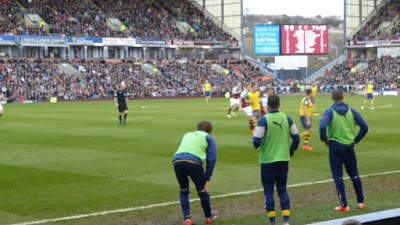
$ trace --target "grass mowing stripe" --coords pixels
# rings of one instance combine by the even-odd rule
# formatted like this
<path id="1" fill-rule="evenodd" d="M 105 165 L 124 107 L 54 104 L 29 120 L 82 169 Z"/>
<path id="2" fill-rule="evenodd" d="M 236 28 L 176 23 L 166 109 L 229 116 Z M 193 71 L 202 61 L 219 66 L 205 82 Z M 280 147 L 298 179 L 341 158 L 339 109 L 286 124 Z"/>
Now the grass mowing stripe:
<path id="1" fill-rule="evenodd" d="M 51 222 L 56 222 L 72 220 L 98 216 L 119 213 L 129 212 L 142 210 L 161 207 L 169 206 L 179 204 L 179 201 L 168 202 L 148 205 L 146 206 L 142 206 L 123 209 L 112 210 L 94 213 L 84 214 L 72 216 L 51 219 L 47 219 L 28 222 L 11 224 L 14 225 L 32 225 L 43 224 Z M 225 194 L 214 196 L 213 195 L 212 199 L 223 198 L 236 196 L 247 195 L 263 191 L 263 188 L 254 190 L 239 192 Z M 327 180 L 324 180 L 312 182 L 300 183 L 296 184 L 288 185 L 288 188 L 291 188 L 307 186 L 318 184 L 322 184 L 332 182 L 332 178 Z M 369 174 L 359 176 L 362 178 L 377 176 L 387 175 L 400 173 L 400 169 L 395 171 L 391 171 Z M 193 199 L 189 201 L 191 202 L 199 201 L 199 199 Z M 345 177 L 346 180 L 350 179 L 349 177 Z"/>

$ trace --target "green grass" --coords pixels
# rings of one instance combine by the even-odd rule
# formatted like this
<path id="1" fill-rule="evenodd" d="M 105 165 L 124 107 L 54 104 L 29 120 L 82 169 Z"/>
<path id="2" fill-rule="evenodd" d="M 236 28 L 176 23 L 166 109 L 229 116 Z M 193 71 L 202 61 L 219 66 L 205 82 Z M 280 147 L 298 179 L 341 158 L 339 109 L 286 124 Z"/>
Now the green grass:
<path id="1" fill-rule="evenodd" d="M 0 120 L 0 224 L 7 224 L 138 206 L 178 200 L 178 188 L 171 162 L 181 136 L 186 132 L 192 131 L 199 120 L 210 120 L 214 125 L 214 135 L 218 148 L 218 160 L 210 188 L 211 195 L 251 190 L 261 188 L 258 152 L 252 149 L 252 139 L 248 132 L 247 118 L 240 112 L 237 118 L 228 119 L 225 115 L 229 101 L 225 99 L 214 99 L 209 106 L 201 99 L 184 100 L 166 100 L 134 101 L 130 103 L 130 113 L 127 127 L 119 127 L 116 109 L 112 102 L 85 102 L 46 104 L 11 104 L 5 106 L 5 113 Z M 365 139 L 356 147 L 361 175 L 399 169 L 400 148 L 398 144 L 400 122 L 398 120 L 400 105 L 397 97 L 377 97 L 376 102 L 377 109 L 360 111 L 370 126 L 370 130 Z M 340 217 L 330 209 L 337 204 L 333 183 L 291 189 L 294 225 Z M 320 142 L 317 128 L 320 117 L 313 117 L 314 129 L 310 145 L 316 150 L 312 152 L 297 151 L 291 163 L 289 184 L 331 179 L 327 148 Z M 252 195 L 214 200 L 214 207 L 222 212 L 218 224 L 265 224 L 262 193 Z M 146 224 L 150 221 L 160 224 L 180 224 L 181 218 L 179 205 L 157 209 L 71 221 L 65 224 Z M 366 213 L 400 206 L 394 199 L 399 199 L 400 180 L 398 175 L 365 178 L 367 199 L 371 206 Z M 298 109 L 301 97 L 283 97 L 281 101 L 283 111 L 292 117 L 300 129 Z M 318 108 L 321 113 L 332 104 L 328 96 L 318 96 Z M 362 97 L 348 96 L 345 101 L 358 110 L 361 106 Z M 199 204 L 195 203 L 192 208 L 197 218 L 201 218 Z M 350 199 L 354 199 L 351 184 L 347 184 Z M 302 199 L 310 192 L 317 195 Z M 383 184 L 387 186 L 371 188 Z M 321 200 L 315 202 L 314 197 Z"/>

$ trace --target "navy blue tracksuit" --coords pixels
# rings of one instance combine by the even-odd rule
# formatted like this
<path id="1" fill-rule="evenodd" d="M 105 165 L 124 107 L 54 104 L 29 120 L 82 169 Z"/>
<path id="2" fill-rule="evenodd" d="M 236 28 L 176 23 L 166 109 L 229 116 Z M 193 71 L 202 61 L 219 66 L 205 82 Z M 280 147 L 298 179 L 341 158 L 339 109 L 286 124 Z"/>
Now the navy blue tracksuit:
<path id="1" fill-rule="evenodd" d="M 340 115 L 345 115 L 351 109 L 356 125 L 360 126 L 360 130 L 355 139 L 354 140 L 354 144 L 346 145 L 333 141 L 329 141 L 329 152 L 330 166 L 340 202 L 342 207 L 347 207 L 348 203 L 346 198 L 345 189 L 343 178 L 343 164 L 353 184 L 353 186 L 357 196 L 357 203 L 364 203 L 364 197 L 361 179 L 359 175 L 354 147 L 356 144 L 362 140 L 368 131 L 368 125 L 362 117 L 356 110 L 352 109 L 346 104 L 342 102 L 334 104 L 331 108 L 326 111 L 321 118 L 319 132 L 320 130 L 320 139 L 324 142 L 328 141 L 327 133 L 327 129 L 333 118 L 333 110 L 337 112 Z"/>

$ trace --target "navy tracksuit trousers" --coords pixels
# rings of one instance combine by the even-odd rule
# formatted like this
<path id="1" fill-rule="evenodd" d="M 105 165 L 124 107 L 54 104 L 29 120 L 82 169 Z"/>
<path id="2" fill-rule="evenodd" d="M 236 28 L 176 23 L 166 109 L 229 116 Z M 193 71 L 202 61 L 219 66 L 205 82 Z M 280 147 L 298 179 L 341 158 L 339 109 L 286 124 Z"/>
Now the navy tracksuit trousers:
<path id="1" fill-rule="evenodd" d="M 180 187 L 180 199 L 181 207 L 184 219 L 188 219 L 191 218 L 189 198 L 189 177 L 194 182 L 197 191 L 200 198 L 205 217 L 207 218 L 211 217 L 211 212 L 210 197 L 208 193 L 204 192 L 204 188 L 206 181 L 203 167 L 202 166 L 187 162 L 178 162 L 174 163 L 174 167 L 177 179 L 179 183 Z"/>
<path id="2" fill-rule="evenodd" d="M 364 197 L 362 183 L 359 174 L 357 166 L 357 162 L 354 147 L 354 145 L 343 145 L 333 141 L 331 141 L 329 145 L 329 154 L 331 171 L 338 195 L 342 207 L 346 207 L 348 205 L 346 197 L 344 181 L 343 180 L 343 164 L 353 184 L 354 189 L 357 196 L 357 203 L 364 203 Z"/>

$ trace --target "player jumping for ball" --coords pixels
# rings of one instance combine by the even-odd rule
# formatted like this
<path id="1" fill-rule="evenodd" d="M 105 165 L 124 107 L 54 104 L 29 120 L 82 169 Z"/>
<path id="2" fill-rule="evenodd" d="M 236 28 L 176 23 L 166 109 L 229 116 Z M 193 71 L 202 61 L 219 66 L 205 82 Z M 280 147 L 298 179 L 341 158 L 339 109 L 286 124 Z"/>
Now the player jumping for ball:
<path id="1" fill-rule="evenodd" d="M 239 109 L 240 103 L 240 97 L 242 90 L 242 85 L 239 81 L 235 87 L 233 87 L 231 96 L 230 101 L 230 107 L 228 111 L 227 117 L 230 118 L 231 118 L 231 112 L 232 114 L 232 115 L 236 116 L 236 114 L 235 112 Z"/>
<path id="2" fill-rule="evenodd" d="M 128 112 L 128 105 L 127 107 L 128 99 L 128 95 L 126 89 L 126 84 L 123 82 L 122 82 L 119 90 L 116 91 L 114 95 L 114 100 L 115 104 L 119 111 L 119 119 L 120 125 L 127 125 L 126 118 L 127 120 Z M 122 114 L 124 114 L 124 118 L 122 123 L 122 121 Z"/>

